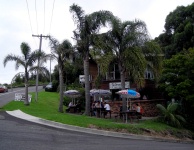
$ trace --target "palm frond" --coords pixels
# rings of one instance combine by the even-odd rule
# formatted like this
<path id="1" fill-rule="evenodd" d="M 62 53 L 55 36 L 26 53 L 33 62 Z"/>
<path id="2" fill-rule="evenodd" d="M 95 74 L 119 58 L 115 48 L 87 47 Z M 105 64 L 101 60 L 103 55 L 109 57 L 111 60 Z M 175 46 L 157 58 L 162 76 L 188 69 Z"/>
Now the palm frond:
<path id="1" fill-rule="evenodd" d="M 172 113 L 168 113 L 168 116 L 166 117 L 170 123 L 171 122 L 173 123 L 171 124 L 176 124 L 177 120 L 173 114 Z"/>
<path id="2" fill-rule="evenodd" d="M 172 113 L 174 113 L 177 109 L 179 105 L 178 103 L 171 103 L 167 106 L 167 110 Z"/>
<path id="3" fill-rule="evenodd" d="M 163 105 L 159 104 L 156 105 L 156 106 L 163 115 L 165 115 L 167 110 L 166 109 Z"/>
<path id="4" fill-rule="evenodd" d="M 182 122 L 186 123 L 186 122 L 185 118 L 180 115 L 175 115 L 176 118 Z"/>
<path id="5" fill-rule="evenodd" d="M 80 6 L 79 6 L 75 4 L 74 3 L 71 7 L 70 5 L 70 13 L 74 14 L 73 15 L 73 19 L 76 25 L 77 25 L 77 29 L 83 29 L 84 28 L 85 18 L 85 13 Z"/>
<path id="6" fill-rule="evenodd" d="M 22 42 L 20 46 L 22 54 L 24 55 L 25 60 L 27 60 L 30 55 L 31 51 L 31 49 L 29 45 L 27 43 L 23 42 Z"/>
<path id="7" fill-rule="evenodd" d="M 162 113 L 163 111 L 162 116 L 167 124 L 172 125 L 170 126 L 181 127 L 182 123 L 185 123 L 186 121 L 181 115 L 175 114 L 178 107 L 177 103 L 170 103 L 169 105 L 168 103 L 167 109 L 163 106 L 161 104 L 157 104 L 157 107 Z"/>
<path id="8" fill-rule="evenodd" d="M 48 38 L 50 39 L 49 44 L 51 48 L 51 53 L 57 53 L 57 49 L 59 45 L 58 39 L 57 41 L 56 39 L 52 37 Z"/>

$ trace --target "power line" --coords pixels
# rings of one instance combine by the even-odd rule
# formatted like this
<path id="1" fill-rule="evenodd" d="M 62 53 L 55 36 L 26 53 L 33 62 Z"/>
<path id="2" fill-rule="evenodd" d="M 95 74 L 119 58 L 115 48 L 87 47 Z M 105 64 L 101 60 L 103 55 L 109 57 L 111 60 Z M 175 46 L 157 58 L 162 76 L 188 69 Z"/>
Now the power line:
<path id="1" fill-rule="evenodd" d="M 52 12 L 50 25 L 49 34 L 50 34 L 51 27 L 53 14 L 54 8 L 55 0 L 53 1 L 53 5 Z"/>
<path id="2" fill-rule="evenodd" d="M 33 33 L 31 22 L 30 13 L 29 12 L 28 1 L 26 0 L 27 7 L 28 11 L 29 20 L 30 22 L 31 32 Z"/>
<path id="3" fill-rule="evenodd" d="M 28 1 L 26 0 L 27 7 L 29 20 L 32 34 L 33 34 L 32 26 L 31 21 L 30 13 L 29 12 Z M 37 44 L 34 38 L 33 38 L 36 45 L 37 47 Z"/>
<path id="4" fill-rule="evenodd" d="M 37 29 L 37 35 L 38 33 L 38 23 L 37 14 L 36 1 L 36 0 L 35 1 L 35 5 L 36 17 Z"/>
<path id="5" fill-rule="evenodd" d="M 45 0 L 44 1 L 44 22 L 43 29 L 43 33 L 44 35 L 45 27 Z"/>

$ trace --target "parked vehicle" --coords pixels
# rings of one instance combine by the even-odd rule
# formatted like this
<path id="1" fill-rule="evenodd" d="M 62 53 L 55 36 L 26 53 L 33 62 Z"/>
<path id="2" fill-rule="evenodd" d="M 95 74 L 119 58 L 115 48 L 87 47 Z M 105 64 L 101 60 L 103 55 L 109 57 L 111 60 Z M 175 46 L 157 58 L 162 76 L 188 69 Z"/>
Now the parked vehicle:
<path id="1" fill-rule="evenodd" d="M 8 88 L 6 86 L 2 85 L 0 85 L 0 93 L 8 92 Z"/>
<path id="2" fill-rule="evenodd" d="M 45 91 L 52 92 L 53 91 L 53 87 L 52 82 L 50 83 L 47 85 L 46 84 Z"/>

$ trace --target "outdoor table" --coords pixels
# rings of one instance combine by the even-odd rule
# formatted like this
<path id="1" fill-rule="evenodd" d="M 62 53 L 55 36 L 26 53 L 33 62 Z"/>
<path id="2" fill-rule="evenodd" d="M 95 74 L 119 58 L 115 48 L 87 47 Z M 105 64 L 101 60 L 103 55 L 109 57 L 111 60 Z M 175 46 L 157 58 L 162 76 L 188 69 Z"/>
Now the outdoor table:
<path id="1" fill-rule="evenodd" d="M 102 114 L 103 111 L 104 113 L 105 109 L 103 108 L 95 108 L 96 110 L 96 117 L 99 117 L 100 118 Z"/>
<path id="2" fill-rule="evenodd" d="M 125 118 L 126 124 L 128 122 L 128 118 L 130 118 L 131 123 L 132 121 L 132 119 L 137 116 L 137 111 L 135 110 L 127 110 L 129 111 L 124 111 L 120 113 L 123 115 L 123 123 Z"/>
<path id="3" fill-rule="evenodd" d="M 77 109 L 76 105 L 71 106 L 69 107 L 69 111 L 70 113 L 74 113 L 78 110 L 75 109 Z"/>

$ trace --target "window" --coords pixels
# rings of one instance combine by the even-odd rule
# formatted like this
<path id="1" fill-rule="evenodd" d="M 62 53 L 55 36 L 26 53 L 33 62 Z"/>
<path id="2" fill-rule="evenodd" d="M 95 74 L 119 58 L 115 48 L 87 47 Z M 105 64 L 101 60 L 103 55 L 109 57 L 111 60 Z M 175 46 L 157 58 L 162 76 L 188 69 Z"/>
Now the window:
<path id="1" fill-rule="evenodd" d="M 152 71 L 146 69 L 145 74 L 145 79 L 154 79 L 154 76 Z"/>
<path id="2" fill-rule="evenodd" d="M 118 68 L 118 64 L 110 64 L 109 70 L 110 71 L 106 73 L 105 80 L 113 80 L 120 79 L 120 73 Z"/>

